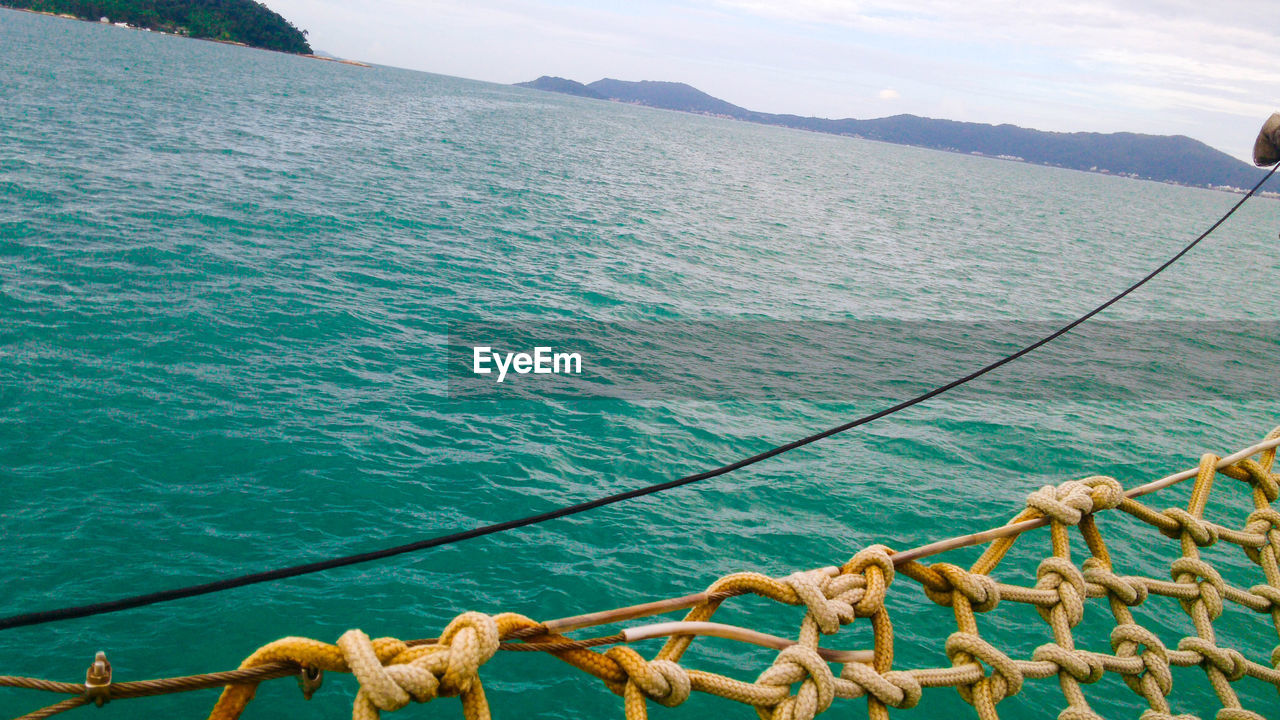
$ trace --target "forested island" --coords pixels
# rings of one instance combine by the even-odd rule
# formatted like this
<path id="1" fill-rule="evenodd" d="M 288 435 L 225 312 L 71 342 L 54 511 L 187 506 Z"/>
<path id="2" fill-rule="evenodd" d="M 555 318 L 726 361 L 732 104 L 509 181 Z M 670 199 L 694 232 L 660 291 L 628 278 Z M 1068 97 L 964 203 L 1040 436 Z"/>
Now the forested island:
<path id="1" fill-rule="evenodd" d="M 1131 133 L 1047 132 L 1005 124 L 995 125 L 902 115 L 873 119 L 831 119 L 750 111 L 679 82 L 602 80 L 584 84 L 564 78 L 546 76 L 517 85 L 540 90 L 759 123 L 937 149 L 1178 184 L 1236 190 L 1251 186 L 1261 178 L 1262 171 L 1187 136 L 1161 136 Z M 1273 177 L 1263 189 L 1272 192 L 1280 190 L 1280 177 Z"/>
<path id="2" fill-rule="evenodd" d="M 131 26 L 199 38 L 238 43 L 270 50 L 308 55 L 313 54 L 304 32 L 264 5 L 253 0 L 0 0 L 0 7 L 63 15 L 93 21 L 105 19 L 113 23 L 126 23 Z"/>

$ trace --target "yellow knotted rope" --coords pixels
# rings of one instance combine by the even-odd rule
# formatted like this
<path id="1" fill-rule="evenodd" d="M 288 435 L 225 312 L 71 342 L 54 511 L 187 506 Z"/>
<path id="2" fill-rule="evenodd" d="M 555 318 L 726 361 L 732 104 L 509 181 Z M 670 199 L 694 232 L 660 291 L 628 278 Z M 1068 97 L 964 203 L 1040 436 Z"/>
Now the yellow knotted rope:
<path id="1" fill-rule="evenodd" d="M 758 573 L 737 573 L 717 580 L 692 606 L 684 621 L 705 626 L 725 600 L 746 593 L 805 610 L 794 642 L 778 641 L 775 660 L 750 682 L 685 667 L 682 660 L 696 636 L 675 632 L 651 661 L 623 644 L 599 652 L 591 646 L 627 642 L 627 632 L 594 641 L 575 641 L 522 615 L 467 613 L 457 616 L 436 640 L 407 643 L 391 638 L 371 639 L 358 629 L 346 632 L 334 645 L 304 638 L 284 638 L 262 647 L 247 658 L 214 707 L 210 720 L 236 720 L 247 706 L 259 681 L 301 669 L 305 678 L 324 672 L 351 672 L 360 684 L 353 706 L 353 720 L 373 720 L 411 703 L 458 695 L 467 720 L 490 718 L 479 670 L 500 649 L 542 649 L 596 677 L 622 698 L 627 720 L 647 719 L 649 701 L 677 707 L 697 691 L 752 705 L 762 720 L 810 720 L 842 700 L 864 698 L 872 720 L 888 720 L 888 708 L 906 709 L 917 705 L 925 688 L 954 687 L 982 720 L 997 720 L 997 705 L 1019 693 L 1027 680 L 1057 678 L 1065 703 L 1059 720 L 1099 720 L 1083 689 L 1113 672 L 1149 706 L 1142 720 L 1187 720 L 1194 716 L 1174 714 L 1172 667 L 1201 667 L 1222 706 L 1215 720 L 1263 720 L 1263 716 L 1242 706 L 1234 684 L 1249 677 L 1280 689 L 1280 645 L 1261 663 L 1219 643 L 1214 624 L 1229 601 L 1268 617 L 1280 637 L 1280 514 L 1273 506 L 1280 494 L 1280 477 L 1274 471 L 1276 441 L 1253 458 L 1238 454 L 1225 461 L 1212 454 L 1201 457 L 1187 507 L 1158 510 L 1133 499 L 1151 486 L 1125 492 L 1113 478 L 1097 476 L 1041 488 L 1028 496 L 1025 509 L 1006 525 L 1048 524 L 1050 553 L 1040 561 L 1032 587 L 1003 583 L 992 576 L 1015 542 L 1016 535 L 995 539 L 971 567 L 917 561 L 920 552 L 896 554 L 882 546 L 866 547 L 842 566 L 772 578 Z M 956 629 L 942 643 L 949 666 L 904 669 L 894 668 L 894 630 L 885 601 L 900 575 L 919 583 L 926 598 L 953 611 Z M 1179 542 L 1180 555 L 1169 565 L 1169 580 L 1119 574 L 1094 516 L 1119 511 Z M 983 637 L 978 618 L 1008 602 L 1032 605 L 1052 632 L 1052 640 L 1036 648 L 1029 659 L 1015 659 Z M 1171 648 L 1136 620 L 1132 610 L 1156 596 L 1175 599 L 1196 630 Z M 1238 530 L 1205 518 L 1205 510 L 1218 476 L 1249 484 L 1254 507 Z M 27 717 L 44 717 L 91 701 L 153 694 L 185 682 L 183 689 L 209 686 L 213 675 L 101 688 Z M 1262 572 L 1264 581 L 1246 589 L 1230 585 L 1200 552 L 1222 541 L 1239 547 Z M 834 671 L 820 642 L 854 623 L 868 623 L 875 641 L 866 661 L 841 662 Z M 1080 648 L 1073 634 L 1091 600 L 1105 603 L 1115 620 L 1107 651 Z M 74 693 L 77 686 L 19 678 L 23 687 Z M 1082 538 L 1090 556 L 1077 563 L 1070 542 L 1073 532 Z M 572 627 L 600 624 L 586 619 Z M 1279 427 L 1267 439 L 1280 439 Z"/>

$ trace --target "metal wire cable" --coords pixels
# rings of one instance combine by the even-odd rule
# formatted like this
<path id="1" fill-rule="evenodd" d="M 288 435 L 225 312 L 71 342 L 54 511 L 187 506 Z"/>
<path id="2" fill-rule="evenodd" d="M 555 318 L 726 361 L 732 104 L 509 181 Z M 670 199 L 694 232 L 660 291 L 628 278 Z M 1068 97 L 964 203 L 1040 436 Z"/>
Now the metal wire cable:
<path id="1" fill-rule="evenodd" d="M 566 517 L 601 507 L 718 477 L 899 412 L 957 388 L 1028 354 L 1069 332 L 1134 292 L 1182 258 L 1226 221 L 1272 177 L 1280 166 L 1276 166 L 1266 173 L 1257 184 L 1205 231 L 1144 277 L 1089 311 L 1042 338 L 969 374 L 887 408 L 716 468 L 667 481 L 609 495 L 540 513 L 391 547 L 226 578 L 209 582 L 82 605 L 22 613 L 0 618 L 0 630 L 93 616 L 229 590 L 240 587 L 305 575 L 447 545 Z"/>

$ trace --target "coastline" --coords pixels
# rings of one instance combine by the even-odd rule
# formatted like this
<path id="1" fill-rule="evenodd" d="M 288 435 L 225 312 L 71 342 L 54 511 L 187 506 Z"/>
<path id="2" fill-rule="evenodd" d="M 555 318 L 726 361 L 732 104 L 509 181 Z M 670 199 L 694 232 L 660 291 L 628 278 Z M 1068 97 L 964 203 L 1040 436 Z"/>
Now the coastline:
<path id="1" fill-rule="evenodd" d="M 1192 184 L 1175 180 L 1140 176 L 1134 173 L 1096 168 L 1069 167 L 1061 164 L 1031 160 L 1016 156 L 1003 154 L 992 154 L 949 147 L 937 147 L 898 142 L 851 133 L 827 131 L 808 127 L 769 123 L 723 114 L 665 107 L 634 100 L 606 97 L 596 98 L 530 86 L 520 83 L 513 83 L 508 86 L 586 100 L 623 104 L 661 112 L 700 116 L 715 119 L 798 132 L 838 137 L 843 137 L 901 147 L 909 147 L 980 158 L 1117 178 L 1141 182 L 1151 182 L 1176 187 L 1213 191 L 1236 195 L 1246 195 L 1249 191 L 1248 187 L 1206 184 Z M 1259 199 L 1280 200 L 1280 191 L 1260 190 L 1253 195 Z"/>
<path id="2" fill-rule="evenodd" d="M 195 37 L 186 34 L 165 31 L 124 24 L 112 23 L 103 23 L 99 20 L 84 18 L 69 14 L 5 6 L 0 6 L 0 9 L 33 14 L 94 24 L 107 24 L 124 29 L 128 29 L 155 33 L 172 37 L 236 46 L 319 60 L 357 67 L 368 68 L 372 66 L 359 61 L 333 57 L 328 57 L 315 54 L 295 53 L 252 45 L 240 41 Z"/>
<path id="3" fill-rule="evenodd" d="M 360 61 L 334 57 L 330 57 L 314 54 L 303 54 L 300 56 L 316 60 L 331 62 L 358 67 L 368 68 L 372 67 L 371 65 Z"/>

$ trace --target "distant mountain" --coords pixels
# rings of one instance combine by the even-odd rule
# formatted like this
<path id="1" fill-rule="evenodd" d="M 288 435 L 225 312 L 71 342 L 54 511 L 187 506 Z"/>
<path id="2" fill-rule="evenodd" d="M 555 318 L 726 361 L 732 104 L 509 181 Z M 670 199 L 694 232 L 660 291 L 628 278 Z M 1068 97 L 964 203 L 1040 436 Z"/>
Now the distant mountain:
<path id="1" fill-rule="evenodd" d="M 672 110 L 742 119 L 749 119 L 750 111 L 709 95 L 687 84 L 674 82 L 650 81 L 629 82 L 606 78 L 591 83 L 585 86 L 600 96 L 617 101 L 633 103 Z"/>
<path id="2" fill-rule="evenodd" d="M 517 83 L 517 86 L 571 95 L 600 99 L 604 99 L 604 97 L 582 83 L 558 77 L 544 75 L 532 81 Z"/>
<path id="3" fill-rule="evenodd" d="M 173 33 L 192 37 L 242 43 L 250 46 L 291 53 L 310 54 L 311 50 L 304 32 L 256 0 L 0 0 L 0 6 L 33 11 L 69 15 L 82 19 L 96 21 L 103 19 L 136 27 Z"/>
<path id="4" fill-rule="evenodd" d="M 1103 172 L 1159 181 L 1206 187 L 1250 187 L 1260 179 L 1262 172 L 1250 165 L 1186 136 L 1163 136 L 1129 133 L 1067 133 L 1038 131 L 1007 124 L 995 125 L 942 120 L 905 115 L 869 120 L 836 120 L 757 114 L 753 121 L 811 130 L 857 136 L 880 141 L 968 153 L 975 153 L 1073 169 Z"/>
<path id="5" fill-rule="evenodd" d="M 759 123 L 964 153 L 977 154 L 1079 170 L 1099 172 L 1193 186 L 1241 188 L 1252 187 L 1262 175 L 1259 169 L 1186 136 L 1163 136 L 1128 133 L 1068 133 L 1040 131 L 1007 124 L 995 125 L 934 119 L 905 114 L 877 119 L 833 119 L 755 112 L 714 97 L 683 83 L 603 79 L 584 85 L 571 80 L 544 77 L 522 86 L 562 93 L 557 87 L 585 90 L 608 100 Z M 1266 189 L 1280 190 L 1280 180 L 1272 179 Z M 579 90 L 570 94 L 590 96 Z"/>

